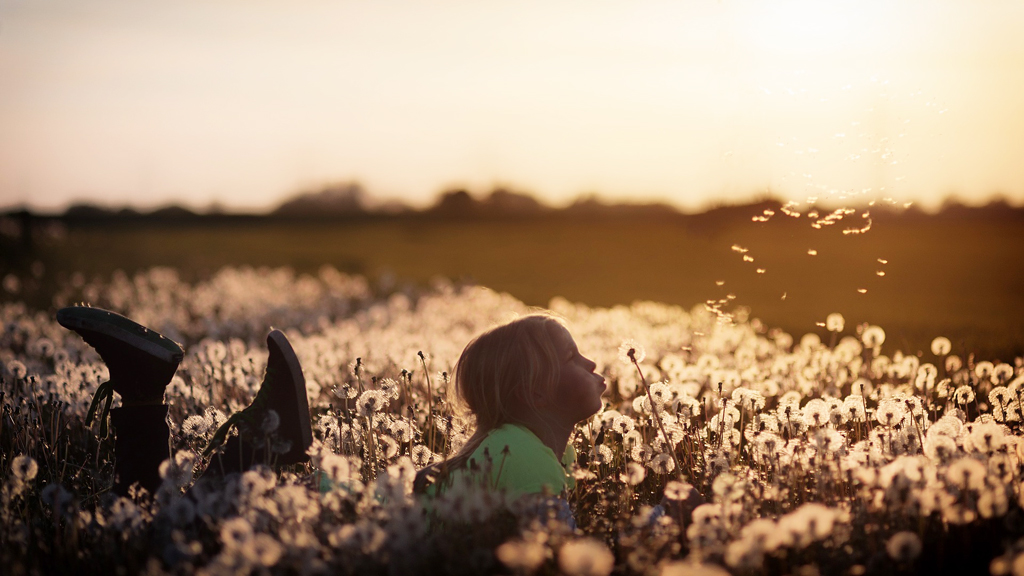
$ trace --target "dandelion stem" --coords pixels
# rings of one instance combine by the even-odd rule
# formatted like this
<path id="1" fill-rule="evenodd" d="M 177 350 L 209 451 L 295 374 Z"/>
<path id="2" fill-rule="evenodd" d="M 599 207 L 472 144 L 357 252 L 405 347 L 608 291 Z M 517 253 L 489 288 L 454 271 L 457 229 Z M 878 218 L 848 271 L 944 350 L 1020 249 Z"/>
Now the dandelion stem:
<path id="1" fill-rule="evenodd" d="M 428 411 L 425 425 L 428 431 L 428 444 L 431 450 L 435 450 L 435 428 L 433 420 L 433 398 L 432 387 L 428 369 L 425 362 L 425 356 L 422 351 L 418 351 L 418 355 L 425 375 L 427 389 Z"/>
<path id="2" fill-rule="evenodd" d="M 642 371 L 636 359 L 635 351 L 631 349 L 628 353 L 629 358 L 637 370 L 651 406 L 653 415 L 669 449 L 669 453 L 674 461 L 678 477 L 682 478 L 682 468 L 675 452 L 675 448 L 673 445 L 669 436 L 666 432 L 657 407 Z"/>

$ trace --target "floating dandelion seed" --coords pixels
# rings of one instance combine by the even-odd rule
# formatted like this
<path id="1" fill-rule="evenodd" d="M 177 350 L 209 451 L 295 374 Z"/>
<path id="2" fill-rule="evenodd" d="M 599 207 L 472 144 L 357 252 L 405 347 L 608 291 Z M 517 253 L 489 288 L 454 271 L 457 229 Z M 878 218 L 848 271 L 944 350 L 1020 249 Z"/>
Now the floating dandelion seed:
<path id="1" fill-rule="evenodd" d="M 725 283 L 725 281 L 723 280 L 716 280 L 715 283 L 718 286 L 723 286 Z"/>
<path id="2" fill-rule="evenodd" d="M 865 294 L 867 293 L 867 289 L 863 288 L 859 288 L 858 290 L 857 288 L 857 292 L 861 294 Z"/>
<path id="3" fill-rule="evenodd" d="M 814 256 L 818 254 L 818 251 L 814 249 L 808 249 L 807 252 L 808 255 L 810 255 Z"/>
<path id="4" fill-rule="evenodd" d="M 755 272 L 759 274 L 763 274 L 767 271 L 763 268 L 757 268 Z"/>
<path id="5" fill-rule="evenodd" d="M 732 250 L 739 253 L 744 254 L 748 252 L 748 249 L 740 246 L 737 244 L 733 244 L 731 247 Z"/>
<path id="6" fill-rule="evenodd" d="M 883 265 L 888 263 L 888 260 L 880 258 L 878 258 L 877 261 Z"/>
<path id="7" fill-rule="evenodd" d="M 754 261 L 753 257 L 750 256 L 745 254 L 743 257 L 743 261 L 748 262 L 752 262 Z"/>
<path id="8" fill-rule="evenodd" d="M 788 292 L 783 292 L 781 296 L 781 300 L 786 300 Z"/>

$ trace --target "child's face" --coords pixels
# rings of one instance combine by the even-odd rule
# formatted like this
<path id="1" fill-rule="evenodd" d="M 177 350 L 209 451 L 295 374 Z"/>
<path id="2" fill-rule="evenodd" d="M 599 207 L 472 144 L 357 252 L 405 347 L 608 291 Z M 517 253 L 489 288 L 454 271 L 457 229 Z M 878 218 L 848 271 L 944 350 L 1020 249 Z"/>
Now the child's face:
<path id="1" fill-rule="evenodd" d="M 581 355 L 573 338 L 565 328 L 558 326 L 553 334 L 560 356 L 561 368 L 560 380 L 547 398 L 549 411 L 565 423 L 573 425 L 597 413 L 602 407 L 601 397 L 606 388 L 604 377 L 593 372 L 597 366 L 593 361 Z"/>

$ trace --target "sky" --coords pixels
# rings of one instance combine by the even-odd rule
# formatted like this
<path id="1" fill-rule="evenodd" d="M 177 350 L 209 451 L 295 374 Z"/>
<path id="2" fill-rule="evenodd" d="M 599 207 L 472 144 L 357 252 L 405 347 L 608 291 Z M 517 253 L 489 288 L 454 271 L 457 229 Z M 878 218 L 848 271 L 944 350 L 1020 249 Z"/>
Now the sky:
<path id="1" fill-rule="evenodd" d="M 977 205 L 997 195 L 1024 205 L 1024 18 L 1021 0 L 805 0 L 543 1 L 109 0 L 0 0 L 0 205 L 58 209 L 75 202 L 156 207 L 174 203 L 196 208 L 265 209 L 296 193 L 354 180 L 377 196 L 425 206 L 443 189 L 462 187 L 481 193 L 499 185 L 531 193 L 554 205 L 565 205 L 584 193 L 615 200 L 666 201 L 688 210 L 772 194 L 785 199 L 832 202 L 889 197 L 933 209 L 951 195 Z"/>

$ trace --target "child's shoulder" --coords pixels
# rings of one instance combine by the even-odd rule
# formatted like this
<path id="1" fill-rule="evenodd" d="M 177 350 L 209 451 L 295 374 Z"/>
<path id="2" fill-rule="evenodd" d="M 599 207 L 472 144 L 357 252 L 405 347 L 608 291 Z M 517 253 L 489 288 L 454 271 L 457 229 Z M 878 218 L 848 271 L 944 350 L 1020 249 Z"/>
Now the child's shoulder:
<path id="1" fill-rule="evenodd" d="M 552 450 L 527 428 L 516 424 L 505 424 L 492 431 L 470 457 L 484 468 L 490 468 L 493 485 L 517 493 L 541 493 L 546 490 L 553 494 L 557 494 L 570 485 L 571 479 L 567 477 L 565 459 L 556 458 Z"/>
<path id="2" fill-rule="evenodd" d="M 510 457 L 514 454 L 516 458 L 553 455 L 553 453 L 534 433 L 524 426 L 516 424 L 507 423 L 491 431 L 484 439 L 474 452 L 472 458 L 489 457 L 493 461 L 498 461 L 503 456 Z"/>

